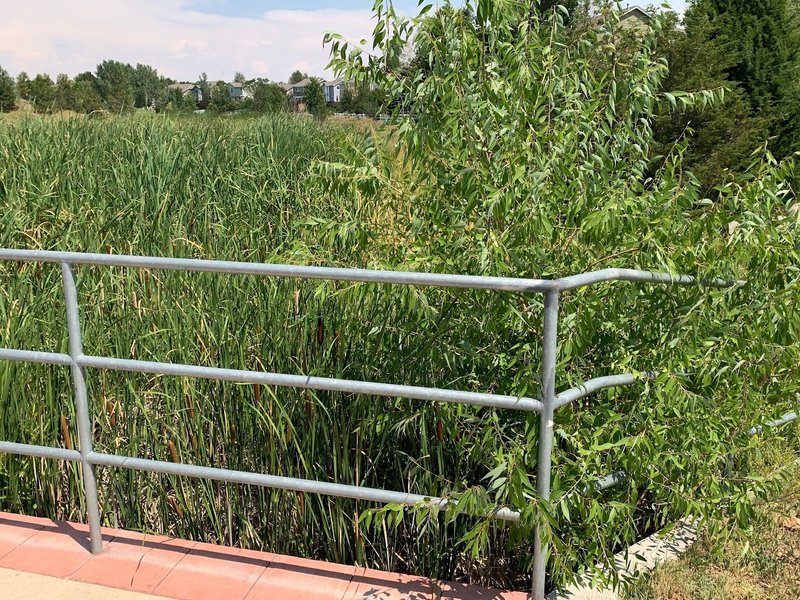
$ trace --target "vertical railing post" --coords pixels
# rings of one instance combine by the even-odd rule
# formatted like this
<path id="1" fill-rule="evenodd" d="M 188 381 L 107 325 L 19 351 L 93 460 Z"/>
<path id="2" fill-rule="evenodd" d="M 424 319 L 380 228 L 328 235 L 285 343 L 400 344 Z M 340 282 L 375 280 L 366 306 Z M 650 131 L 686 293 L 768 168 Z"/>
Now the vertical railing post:
<path id="1" fill-rule="evenodd" d="M 93 466 L 87 458 L 92 451 L 93 431 L 83 368 L 77 361 L 83 354 L 78 301 L 75 276 L 70 263 L 61 262 L 69 340 L 69 353 L 72 360 L 71 368 L 75 397 L 81 459 L 81 466 L 90 535 L 91 551 L 95 555 L 102 551 L 101 525 L 96 480 Z"/>
<path id="2" fill-rule="evenodd" d="M 559 295 L 558 290 L 552 290 L 545 293 L 544 310 L 543 343 L 541 381 L 541 397 L 543 408 L 540 417 L 537 470 L 537 495 L 544 500 L 550 500 L 551 470 L 553 440 L 553 424 L 555 397 L 555 383 Z M 545 544 L 543 527 L 538 525 L 534 534 L 534 561 L 532 583 L 532 600 L 544 600 L 545 596 L 546 565 L 548 552 Z"/>

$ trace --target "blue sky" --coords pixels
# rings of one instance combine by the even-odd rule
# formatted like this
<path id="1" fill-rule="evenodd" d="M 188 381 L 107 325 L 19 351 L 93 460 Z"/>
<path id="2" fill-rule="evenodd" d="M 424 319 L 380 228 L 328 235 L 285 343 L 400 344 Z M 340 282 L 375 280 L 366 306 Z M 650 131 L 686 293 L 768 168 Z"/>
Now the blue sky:
<path id="1" fill-rule="evenodd" d="M 93 69 L 105 59 L 152 65 L 163 75 L 179 80 L 196 81 L 201 72 L 207 73 L 209 79 L 231 79 L 237 71 L 248 77 L 263 77 L 284 82 L 295 69 L 317 76 L 327 76 L 328 50 L 322 46 L 323 35 L 332 30 L 351 40 L 369 39 L 373 26 L 371 9 L 374 0 L 341 0 L 337 2 L 318 0 L 20 0 L 4 2 L 0 22 L 0 66 L 14 75 L 24 70 L 30 74 L 45 73 L 54 78 L 59 72 L 71 75 Z M 406 15 L 416 14 L 417 0 L 396 0 L 396 7 Z M 674 0 L 676 10 L 685 9 L 686 0 Z M 630 5 L 647 5 L 652 3 L 631 1 Z"/>
<path id="2" fill-rule="evenodd" d="M 313 10 L 328 8 L 334 8 L 344 10 L 362 10 L 371 8 L 370 0 L 346 0 L 334 2 L 318 0 L 195 0 L 194 4 L 198 10 L 209 13 L 235 17 L 257 17 L 269 10 L 281 9 L 286 10 L 298 9 Z M 415 0 L 400 0 L 394 3 L 397 8 L 406 14 L 413 14 L 418 4 Z M 646 7 L 650 5 L 661 6 L 659 1 L 649 1 L 623 0 L 622 6 L 637 6 Z M 674 10 L 684 11 L 687 0 L 670 0 Z"/>

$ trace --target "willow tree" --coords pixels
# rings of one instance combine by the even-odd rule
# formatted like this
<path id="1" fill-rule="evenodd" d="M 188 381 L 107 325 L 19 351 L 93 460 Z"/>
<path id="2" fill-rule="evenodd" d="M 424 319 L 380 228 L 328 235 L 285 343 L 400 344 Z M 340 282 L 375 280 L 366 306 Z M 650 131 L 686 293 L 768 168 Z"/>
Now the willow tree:
<path id="1" fill-rule="evenodd" d="M 657 371 L 657 380 L 600 395 L 557 414 L 552 501 L 543 503 L 534 492 L 536 421 L 510 414 L 492 415 L 466 407 L 438 406 L 435 413 L 456 436 L 466 423 L 482 423 L 483 434 L 470 433 L 468 455 L 474 470 L 456 475 L 454 495 L 478 512 L 493 504 L 514 506 L 522 512 L 522 523 L 498 534 L 497 525 L 479 519 L 461 538 L 464 550 L 506 556 L 505 569 L 529 569 L 531 527 L 546 522 L 554 549 L 549 558 L 555 585 L 598 562 L 609 564 L 613 550 L 682 516 L 701 517 L 719 531 L 724 516 L 744 527 L 774 479 L 751 476 L 748 460 L 759 440 L 744 434 L 751 425 L 781 413 L 797 400 L 800 320 L 798 282 L 800 259 L 797 204 L 786 182 L 792 163 L 777 164 L 766 151 L 712 200 L 703 197 L 695 177 L 683 165 L 686 143 L 678 141 L 653 172 L 650 165 L 654 120 L 661 109 L 710 106 L 723 100 L 724 90 L 659 92 L 668 68 L 656 51 L 656 34 L 665 24 L 657 17 L 633 53 L 619 54 L 620 28 L 612 15 L 575 40 L 559 16 L 540 17 L 537 2 L 468 0 L 457 8 L 423 6 L 417 18 L 403 18 L 387 0 L 376 0 L 372 43 L 356 44 L 330 33 L 331 67 L 357 83 L 376 87 L 395 100 L 389 131 L 367 136 L 351 149 L 351 161 L 321 166 L 324 178 L 347 199 L 340 222 L 357 223 L 376 265 L 499 276 L 557 277 L 605 267 L 630 267 L 748 281 L 730 290 L 659 289 L 622 283 L 564 294 L 557 377 L 560 388 L 611 373 Z M 407 315 L 435 341 L 416 351 L 414 363 L 480 390 L 511 390 L 520 395 L 538 394 L 542 304 L 537 296 L 483 296 L 427 291 L 416 296 Z M 591 481 L 618 469 L 629 474 L 625 484 L 606 494 L 592 490 Z M 425 48 L 411 74 L 401 60 L 410 44 Z M 414 333 L 403 329 L 395 335 L 398 348 Z M 736 466 L 730 478 L 722 467 L 731 455 Z"/>

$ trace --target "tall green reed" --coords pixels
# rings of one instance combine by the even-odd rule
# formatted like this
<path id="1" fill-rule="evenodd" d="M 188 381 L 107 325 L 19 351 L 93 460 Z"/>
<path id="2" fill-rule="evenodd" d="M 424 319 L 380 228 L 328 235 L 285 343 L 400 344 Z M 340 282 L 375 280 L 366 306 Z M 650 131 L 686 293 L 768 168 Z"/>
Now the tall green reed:
<path id="1" fill-rule="evenodd" d="M 380 264 L 358 226 L 345 217 L 359 211 L 358 199 L 327 192 L 313 174 L 316 160 L 341 161 L 341 140 L 352 133 L 335 126 L 285 116 L 261 119 L 175 119 L 133 117 L 109 120 L 24 120 L 0 129 L 0 200 L 4 206 L 0 246 L 258 261 L 332 262 L 350 267 Z M 81 266 L 77 273 L 86 353 L 151 360 L 516 393 L 502 364 L 504 350 L 479 346 L 486 330 L 492 331 L 491 306 L 520 303 L 514 295 L 427 290 Z M 494 414 L 474 407 L 436 406 L 412 401 L 91 370 L 87 375 L 98 451 L 440 495 L 477 485 L 492 464 L 498 431 L 511 427 L 523 443 L 532 421 L 514 414 Z M 366 529 L 359 523 L 368 503 L 111 469 L 98 469 L 104 520 L 109 524 L 286 553 L 454 578 L 463 577 L 509 585 L 526 580 L 514 557 L 501 548 L 508 532 L 494 529 L 497 552 L 491 559 L 471 560 L 455 544 L 474 522 L 470 519 L 419 526 L 408 516 L 397 530 Z M 0 435 L 7 440 L 64 446 L 77 437 L 70 381 L 66 369 L 0 363 Z M 65 352 L 67 344 L 59 276 L 52 265 L 1 264 L 0 273 L 1 346 Z M 62 518 L 83 518 L 80 481 L 74 466 L 4 455 L 0 460 L 0 488 L 8 490 L 0 502 L 2 508 Z M 524 323 L 538 320 L 540 308 L 535 299 L 527 307 L 517 334 L 531 343 L 538 334 Z M 452 315 L 460 315 L 458 329 L 452 329 Z M 322 228 L 322 222 L 342 223 L 337 228 Z"/>

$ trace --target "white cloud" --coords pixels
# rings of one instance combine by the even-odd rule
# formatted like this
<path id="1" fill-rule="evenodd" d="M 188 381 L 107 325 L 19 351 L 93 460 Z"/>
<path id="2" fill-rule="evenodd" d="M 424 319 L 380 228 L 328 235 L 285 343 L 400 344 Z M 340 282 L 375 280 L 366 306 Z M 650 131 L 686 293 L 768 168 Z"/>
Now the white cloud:
<path id="1" fill-rule="evenodd" d="M 195 80 L 200 72 L 205 71 L 211 80 L 232 78 L 234 71 L 242 71 L 249 77 L 268 77 L 274 80 L 285 80 L 295 67 L 322 76 L 328 61 L 328 51 L 321 46 L 325 31 L 335 31 L 353 40 L 367 37 L 372 28 L 370 11 L 324 9 L 318 10 L 271 10 L 256 18 L 230 17 L 199 12 L 188 7 L 190 0 L 83 0 L 76 2 L 45 0 L 25 0 L 4 6 L 0 29 L 0 65 L 13 74 L 23 70 L 31 74 L 43 72 L 54 76 L 61 71 L 73 75 L 93 68 L 105 58 L 133 63 L 140 62 L 156 67 L 163 75 L 182 80 Z"/>

